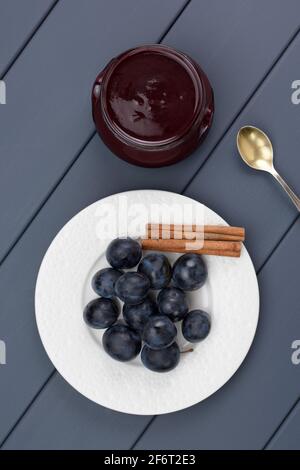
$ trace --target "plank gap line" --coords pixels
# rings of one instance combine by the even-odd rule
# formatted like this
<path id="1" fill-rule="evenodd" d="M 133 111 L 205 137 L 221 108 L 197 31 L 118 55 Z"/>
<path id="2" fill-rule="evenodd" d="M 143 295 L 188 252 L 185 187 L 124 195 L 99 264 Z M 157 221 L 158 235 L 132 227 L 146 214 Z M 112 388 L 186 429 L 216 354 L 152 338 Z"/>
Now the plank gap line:
<path id="1" fill-rule="evenodd" d="M 5 443 L 9 438 L 19 424 L 27 413 L 31 407 L 34 402 L 42 391 L 43 391 L 54 376 L 57 372 L 55 368 L 47 379 L 39 389 L 26 407 L 18 419 L 15 423 L 11 428 L 7 435 L 5 437 L 0 444 L 0 449 L 2 448 Z"/>
<path id="2" fill-rule="evenodd" d="M 67 167 L 61 176 L 52 188 L 51 188 L 39 207 L 32 216 L 20 234 L 12 244 L 7 251 L 3 257 L 0 263 L 0 269 L 7 258 L 30 226 L 33 221 L 46 204 L 47 202 L 66 176 L 78 159 L 81 154 L 92 140 L 97 132 L 93 131 L 85 143 L 81 147 L 79 151 L 74 158 Z"/>
<path id="3" fill-rule="evenodd" d="M 292 406 L 287 414 L 281 421 L 274 431 L 271 436 L 267 441 L 262 450 L 267 450 L 267 448 L 273 439 L 279 431 L 286 421 L 291 415 L 292 413 L 300 402 L 300 397 L 299 397 Z"/>
<path id="4" fill-rule="evenodd" d="M 281 244 L 285 238 L 292 229 L 299 219 L 300 217 L 300 215 L 297 215 L 295 218 L 282 235 L 276 244 L 271 251 L 267 256 L 265 260 L 257 271 L 257 275 L 259 275 L 262 270 L 268 262 L 273 255 L 277 249 Z"/>
<path id="5" fill-rule="evenodd" d="M 0 80 L 3 80 L 9 72 L 23 52 L 29 44 L 37 32 L 44 23 L 56 6 L 58 4 L 59 0 L 55 0 L 42 17 L 38 23 L 33 29 L 24 43 L 15 54 L 5 69 L 0 78 Z"/>
<path id="6" fill-rule="evenodd" d="M 169 25 L 166 29 L 162 34 L 157 42 L 159 44 L 163 41 L 175 24 L 179 18 L 184 12 L 192 1 L 193 0 L 187 0 L 187 1 L 179 11 L 172 21 L 171 21 Z"/>
<path id="7" fill-rule="evenodd" d="M 155 414 L 149 421 L 143 430 L 137 438 L 132 445 L 129 450 L 133 450 L 134 449 L 136 445 L 143 436 L 147 431 L 150 427 L 153 422 L 157 416 Z"/>

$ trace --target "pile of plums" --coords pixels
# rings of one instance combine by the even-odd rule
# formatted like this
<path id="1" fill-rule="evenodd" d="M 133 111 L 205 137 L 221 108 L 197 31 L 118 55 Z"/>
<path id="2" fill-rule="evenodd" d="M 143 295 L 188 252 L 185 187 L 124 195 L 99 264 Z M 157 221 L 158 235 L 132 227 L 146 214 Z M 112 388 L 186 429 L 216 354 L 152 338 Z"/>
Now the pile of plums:
<path id="1" fill-rule="evenodd" d="M 84 320 L 91 328 L 102 329 L 107 328 L 103 335 L 102 339 L 104 350 L 113 358 L 120 361 L 128 361 L 134 358 L 141 352 L 141 359 L 144 366 L 153 371 L 160 372 L 166 372 L 174 368 L 178 365 L 180 357 L 180 351 L 176 341 L 177 333 L 176 322 L 182 321 L 181 326 L 183 337 L 191 343 L 202 341 L 209 333 L 211 324 L 209 315 L 201 310 L 190 311 L 185 291 L 194 291 L 203 286 L 207 277 L 207 269 L 203 258 L 197 254 L 187 253 L 178 258 L 172 268 L 168 259 L 164 254 L 151 252 L 142 257 L 142 250 L 139 242 L 130 238 L 117 238 L 110 243 L 106 251 L 106 257 L 110 266 L 99 271 L 93 276 L 92 287 L 99 297 L 91 301 L 84 309 Z M 124 302 L 122 313 L 124 319 L 119 322 L 120 309 L 117 298 Z M 160 290 L 155 301 L 150 295 L 150 290 Z M 137 271 L 123 271 L 133 268 L 138 265 Z"/>

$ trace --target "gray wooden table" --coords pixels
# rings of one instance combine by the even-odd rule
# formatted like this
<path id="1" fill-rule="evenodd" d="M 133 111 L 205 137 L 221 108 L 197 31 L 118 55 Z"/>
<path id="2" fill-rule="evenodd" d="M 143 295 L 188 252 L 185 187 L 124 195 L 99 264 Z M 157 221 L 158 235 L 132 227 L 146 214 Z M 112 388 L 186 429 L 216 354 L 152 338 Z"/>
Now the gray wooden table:
<path id="1" fill-rule="evenodd" d="M 300 221 L 297 213 L 285 195 L 267 175 L 254 173 L 239 161 L 235 146 L 236 131 L 242 125 L 251 123 L 265 129 L 273 139 L 277 167 L 300 194 L 300 105 L 292 104 L 292 82 L 300 78 L 300 0 L 132 0 L 0 0 L 0 79 L 6 82 L 7 101 L 0 110 L 0 340 L 6 342 L 8 364 L 0 366 L 0 447 L 7 449 L 300 449 L 300 365 L 293 364 L 291 344 L 300 338 Z M 248 248 L 257 270 L 261 297 L 260 321 L 254 344 L 242 367 L 224 387 L 206 401 L 180 412 L 158 417 L 125 415 L 97 406 L 74 391 L 54 369 L 43 348 L 36 329 L 33 298 L 37 272 L 44 253 L 59 229 L 75 214 L 87 205 L 105 196 L 122 191 L 143 188 L 163 189 L 183 193 L 208 205 L 230 222 L 246 226 Z M 150 170 L 131 166 L 113 156 L 96 134 L 91 116 L 90 89 L 95 75 L 111 57 L 129 47 L 161 41 L 186 52 L 199 61 L 210 78 L 215 92 L 216 110 L 214 125 L 205 143 L 187 160 L 168 168 Z"/>

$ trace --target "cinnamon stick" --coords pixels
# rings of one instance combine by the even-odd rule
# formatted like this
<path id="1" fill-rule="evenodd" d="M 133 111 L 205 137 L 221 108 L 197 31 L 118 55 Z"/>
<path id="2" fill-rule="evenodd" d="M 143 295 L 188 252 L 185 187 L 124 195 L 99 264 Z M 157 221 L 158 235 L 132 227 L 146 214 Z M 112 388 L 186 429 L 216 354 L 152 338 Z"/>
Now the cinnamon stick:
<path id="1" fill-rule="evenodd" d="M 161 229 L 153 230 L 148 227 L 147 236 L 148 238 L 157 239 L 166 239 L 170 238 L 179 239 L 194 240 L 198 238 L 200 239 L 209 240 L 232 241 L 244 241 L 244 237 L 237 235 L 212 233 L 204 231 L 200 232 L 196 232 L 184 230 L 165 230 Z"/>
<path id="2" fill-rule="evenodd" d="M 235 257 L 239 257 L 241 250 L 241 242 L 231 241 L 226 241 L 204 240 L 203 242 L 199 241 L 201 248 L 197 248 L 197 242 L 189 242 L 183 239 L 179 240 L 173 239 L 142 239 L 142 249 L 147 250 L 171 252 L 182 253 L 194 253 L 211 255 Z M 192 247 L 194 243 L 195 248 Z"/>
<path id="3" fill-rule="evenodd" d="M 242 227 L 236 227 L 221 225 L 197 225 L 193 224 L 189 225 L 163 224 L 148 223 L 146 226 L 146 230 L 148 234 L 155 233 L 162 233 L 164 232 L 177 235 L 179 232 L 186 236 L 185 238 L 189 237 L 191 233 L 204 233 L 204 239 L 216 239 L 215 236 L 217 234 L 222 236 L 231 237 L 237 237 L 233 240 L 240 241 L 244 241 L 245 237 L 245 229 Z M 213 234 L 213 236 L 205 238 L 209 234 Z M 174 236 L 171 238 L 175 238 Z M 218 239 L 220 240 L 220 236 Z"/>

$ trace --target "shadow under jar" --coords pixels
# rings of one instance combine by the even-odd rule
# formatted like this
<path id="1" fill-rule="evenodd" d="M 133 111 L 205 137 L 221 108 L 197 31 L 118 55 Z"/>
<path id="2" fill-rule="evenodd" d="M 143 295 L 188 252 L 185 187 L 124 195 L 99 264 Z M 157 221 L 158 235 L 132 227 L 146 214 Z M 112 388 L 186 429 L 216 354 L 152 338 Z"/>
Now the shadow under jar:
<path id="1" fill-rule="evenodd" d="M 98 132 L 107 146 L 119 157 L 133 164 L 148 167 L 158 167 L 173 164 L 183 159 L 193 152 L 207 134 L 212 122 L 214 107 L 213 91 L 207 77 L 198 64 L 186 55 L 169 47 L 160 45 L 150 45 L 135 48 L 125 52 L 110 61 L 103 71 L 99 73 L 93 86 L 92 97 L 93 118 Z"/>

